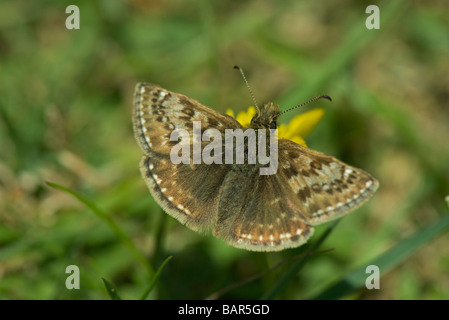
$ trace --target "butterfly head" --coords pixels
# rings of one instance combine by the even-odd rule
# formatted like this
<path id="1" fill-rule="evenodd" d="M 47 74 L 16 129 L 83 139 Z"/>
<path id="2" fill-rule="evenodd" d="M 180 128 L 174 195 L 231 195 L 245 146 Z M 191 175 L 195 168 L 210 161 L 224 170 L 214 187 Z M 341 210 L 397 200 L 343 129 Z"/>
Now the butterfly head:
<path id="1" fill-rule="evenodd" d="M 243 80 L 244 80 L 249 91 L 255 106 L 257 110 L 257 114 L 253 117 L 251 121 L 250 128 L 257 129 L 277 129 L 277 120 L 280 115 L 302 106 L 319 99 L 324 98 L 333 101 L 328 95 L 321 95 L 314 98 L 304 103 L 295 106 L 287 110 L 281 112 L 278 105 L 275 105 L 271 102 L 263 105 L 262 108 L 259 108 L 257 102 L 251 89 L 249 85 L 242 69 L 238 66 L 234 66 L 235 69 L 238 69 L 242 76 Z"/>
<path id="2" fill-rule="evenodd" d="M 263 105 L 256 115 L 252 118 L 251 122 L 250 127 L 254 129 L 277 129 L 277 119 L 281 113 L 279 110 L 279 106 L 275 105 L 271 102 Z"/>

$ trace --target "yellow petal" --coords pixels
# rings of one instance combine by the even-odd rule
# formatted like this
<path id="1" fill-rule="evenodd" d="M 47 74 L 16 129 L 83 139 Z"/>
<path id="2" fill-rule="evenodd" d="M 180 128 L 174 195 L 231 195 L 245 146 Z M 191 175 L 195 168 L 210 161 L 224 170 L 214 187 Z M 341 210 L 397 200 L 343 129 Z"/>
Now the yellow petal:
<path id="1" fill-rule="evenodd" d="M 324 110 L 320 108 L 316 108 L 305 113 L 299 115 L 295 117 L 290 121 L 288 125 L 284 124 L 280 124 L 278 127 L 278 133 L 280 138 L 288 139 L 302 146 L 307 147 L 307 145 L 303 137 L 307 136 L 316 126 L 323 116 L 324 114 Z M 247 111 L 242 111 L 235 117 L 232 109 L 227 109 L 225 113 L 236 118 L 237 121 L 245 128 L 250 127 L 251 120 L 257 113 L 255 107 L 249 107 Z"/>
<path id="2" fill-rule="evenodd" d="M 295 137 L 291 137 L 290 140 L 296 143 L 305 147 L 307 147 L 305 140 L 299 136 L 293 136 Z"/>
<path id="3" fill-rule="evenodd" d="M 252 119 L 256 114 L 257 111 L 256 111 L 255 107 L 249 107 L 247 111 L 242 111 L 237 115 L 236 120 L 245 128 L 249 127 Z"/>
<path id="4" fill-rule="evenodd" d="M 305 147 L 307 147 L 306 143 L 303 138 L 297 135 L 296 136 L 286 137 L 288 126 L 284 124 L 280 124 L 278 128 L 278 134 L 279 138 L 283 138 L 288 139 L 292 141 Z"/>
<path id="5" fill-rule="evenodd" d="M 289 123 L 286 135 L 286 138 L 290 139 L 295 136 L 305 137 L 313 130 L 324 115 L 324 109 L 318 108 L 311 110 L 307 112 L 294 117 Z"/>
<path id="6" fill-rule="evenodd" d="M 226 112 L 226 114 L 231 116 L 234 117 L 236 117 L 234 115 L 234 111 L 231 109 L 227 109 Z"/>
<path id="7" fill-rule="evenodd" d="M 284 138 L 288 139 L 287 134 L 286 136 L 287 132 L 287 125 L 285 124 L 280 124 L 278 127 L 278 134 L 279 138 Z"/>

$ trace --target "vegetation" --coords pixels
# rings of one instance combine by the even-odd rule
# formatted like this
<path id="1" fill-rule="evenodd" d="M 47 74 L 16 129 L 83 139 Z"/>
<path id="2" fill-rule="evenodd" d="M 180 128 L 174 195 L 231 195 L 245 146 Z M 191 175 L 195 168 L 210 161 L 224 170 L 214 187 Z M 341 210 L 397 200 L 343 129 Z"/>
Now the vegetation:
<path id="1" fill-rule="evenodd" d="M 260 298 L 283 299 L 449 299 L 449 207 L 445 198 L 449 193 L 449 68 L 448 5 L 443 1 L 410 2 L 402 0 L 380 2 L 380 30 L 366 29 L 366 4 L 355 0 L 341 2 L 307 1 L 243 1 L 169 0 L 77 1 L 80 11 L 80 30 L 68 30 L 65 26 L 69 1 L 6 1 L 0 2 L 0 299 L 203 299 L 208 298 L 255 299 Z M 257 253 L 236 249 L 209 235 L 196 234 L 165 214 L 150 195 L 138 169 L 141 153 L 132 133 L 132 94 L 137 81 L 153 82 L 173 91 L 183 93 L 222 112 L 246 110 L 252 103 L 241 77 L 232 66 L 242 66 L 259 102 L 274 101 L 284 110 L 322 93 L 332 96 L 333 103 L 319 101 L 286 114 L 280 121 L 286 123 L 297 114 L 319 107 L 325 110 L 324 118 L 306 139 L 307 145 L 369 172 L 381 182 L 378 192 L 366 205 L 335 223 L 320 225 L 309 243 L 299 248 L 275 253 Z M 365 289 L 366 267 L 371 264 L 380 266 L 380 290 Z M 80 272 L 80 290 L 68 290 L 65 285 L 68 265 L 78 265 Z"/>

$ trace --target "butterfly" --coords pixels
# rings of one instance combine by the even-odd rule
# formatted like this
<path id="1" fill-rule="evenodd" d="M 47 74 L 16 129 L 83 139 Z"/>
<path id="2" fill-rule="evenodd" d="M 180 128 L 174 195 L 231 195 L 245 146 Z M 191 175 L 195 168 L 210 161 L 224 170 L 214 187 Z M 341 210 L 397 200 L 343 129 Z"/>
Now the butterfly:
<path id="1" fill-rule="evenodd" d="M 193 135 L 193 121 L 200 121 L 203 131 L 213 128 L 225 136 L 226 129 L 244 129 L 240 123 L 232 117 L 218 112 L 185 95 L 169 91 L 157 85 L 148 83 L 138 83 L 135 89 L 133 124 L 136 139 L 143 153 L 140 165 L 140 171 L 154 199 L 167 213 L 195 231 L 202 232 L 212 230 L 213 234 L 235 247 L 253 251 L 277 251 L 302 245 L 312 236 L 315 226 L 338 218 L 358 208 L 373 195 L 379 185 L 378 181 L 365 171 L 348 165 L 331 156 L 297 144 L 287 139 L 278 138 L 278 167 L 275 174 L 263 175 L 259 173 L 260 164 L 192 163 L 173 163 L 170 153 L 179 142 L 170 138 L 174 130 L 184 130 Z M 276 129 L 281 113 L 277 104 L 268 103 L 259 108 L 242 70 L 238 66 L 259 112 L 251 120 L 250 129 Z M 195 141 L 186 141 L 190 148 Z M 330 97 L 323 95 L 311 100 Z"/>

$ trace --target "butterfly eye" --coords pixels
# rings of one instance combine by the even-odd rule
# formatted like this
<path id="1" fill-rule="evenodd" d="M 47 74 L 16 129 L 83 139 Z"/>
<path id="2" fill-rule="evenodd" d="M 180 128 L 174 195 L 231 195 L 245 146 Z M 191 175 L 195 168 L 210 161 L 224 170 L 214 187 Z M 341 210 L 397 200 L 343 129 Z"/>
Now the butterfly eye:
<path id="1" fill-rule="evenodd" d="M 270 124 L 270 129 L 276 129 L 277 128 L 276 121 L 272 121 Z"/>

